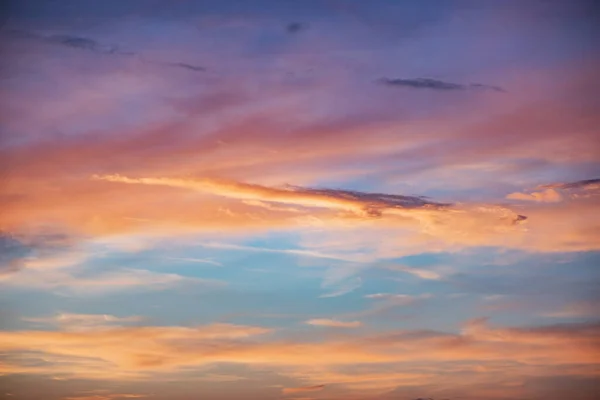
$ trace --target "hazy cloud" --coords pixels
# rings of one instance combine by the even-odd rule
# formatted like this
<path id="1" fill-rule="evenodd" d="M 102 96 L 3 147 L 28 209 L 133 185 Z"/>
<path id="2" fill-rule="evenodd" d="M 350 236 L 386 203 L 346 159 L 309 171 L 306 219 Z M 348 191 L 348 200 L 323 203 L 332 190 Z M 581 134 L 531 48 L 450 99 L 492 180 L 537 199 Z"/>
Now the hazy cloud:
<path id="1" fill-rule="evenodd" d="M 18 271 L 24 267 L 24 258 L 28 256 L 32 251 L 32 249 L 12 236 L 12 235 L 0 232 L 0 276 L 11 274 Z"/>
<path id="2" fill-rule="evenodd" d="M 426 280 L 437 280 L 441 279 L 441 275 L 437 272 L 420 268 L 404 266 L 402 265 L 390 265 L 385 267 L 386 269 L 394 271 L 401 271 Z"/>
<path id="3" fill-rule="evenodd" d="M 299 393 L 320 391 L 324 389 L 326 385 L 322 384 L 319 384 L 321 385 L 316 385 L 300 387 L 290 388 L 285 388 L 281 391 L 285 394 Z"/>
<path id="4" fill-rule="evenodd" d="M 55 315 L 47 317 L 21 318 L 23 320 L 31 323 L 58 326 L 67 331 L 105 328 L 124 325 L 141 322 L 144 318 L 140 316 L 117 317 L 113 315 L 103 314 L 86 314 L 60 313 Z"/>
<path id="5" fill-rule="evenodd" d="M 336 283 L 337 287 L 330 292 L 322 295 L 319 297 L 323 298 L 338 297 L 352 292 L 362 286 L 362 279 L 356 276 L 355 278 L 344 281 L 340 283 Z M 334 285 L 330 283 L 325 286 L 329 287 Z"/>

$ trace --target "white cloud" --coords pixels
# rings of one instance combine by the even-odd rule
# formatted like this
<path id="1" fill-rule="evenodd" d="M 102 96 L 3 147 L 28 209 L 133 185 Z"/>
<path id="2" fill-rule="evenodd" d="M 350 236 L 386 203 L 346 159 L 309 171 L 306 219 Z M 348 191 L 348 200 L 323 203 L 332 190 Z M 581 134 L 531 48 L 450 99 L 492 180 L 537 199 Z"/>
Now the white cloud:
<path id="1" fill-rule="evenodd" d="M 362 323 L 359 321 L 342 321 L 334 319 L 311 319 L 304 322 L 309 325 L 318 326 L 332 327 L 347 328 L 354 328 L 362 326 Z"/>

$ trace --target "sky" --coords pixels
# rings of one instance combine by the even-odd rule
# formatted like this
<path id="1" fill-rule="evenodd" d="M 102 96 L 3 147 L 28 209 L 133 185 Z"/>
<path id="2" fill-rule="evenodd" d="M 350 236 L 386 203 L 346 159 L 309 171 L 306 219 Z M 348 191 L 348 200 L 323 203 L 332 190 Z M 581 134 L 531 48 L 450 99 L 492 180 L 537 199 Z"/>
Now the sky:
<path id="1" fill-rule="evenodd" d="M 238 400 L 479 400 L 593 400 L 600 387 L 600 55 L 597 50 L 598 2 L 579 0 L 507 1 L 209 0 L 24 0 L 4 2 L 0 33 L 0 398 L 14 400 Z"/>

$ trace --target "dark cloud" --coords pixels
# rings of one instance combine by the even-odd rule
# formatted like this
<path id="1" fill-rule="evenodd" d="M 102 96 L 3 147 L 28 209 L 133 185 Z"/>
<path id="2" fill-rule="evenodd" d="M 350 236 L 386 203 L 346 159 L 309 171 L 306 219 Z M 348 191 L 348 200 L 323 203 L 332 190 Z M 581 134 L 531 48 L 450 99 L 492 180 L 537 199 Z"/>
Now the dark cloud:
<path id="1" fill-rule="evenodd" d="M 563 189 L 567 190 L 572 189 L 581 189 L 585 190 L 596 189 L 600 188 L 600 177 L 595 179 L 591 179 L 565 183 L 557 183 L 539 186 L 539 188 L 544 188 Z"/>
<path id="2" fill-rule="evenodd" d="M 287 32 L 292 34 L 297 33 L 301 31 L 306 29 L 307 27 L 306 25 L 298 22 L 292 22 L 286 26 L 286 30 Z"/>
<path id="3" fill-rule="evenodd" d="M 90 51 L 103 54 L 109 54 L 121 56 L 134 56 L 139 54 L 132 51 L 123 51 L 116 45 L 109 45 L 101 43 L 93 39 L 84 37 L 69 35 L 53 35 L 47 36 L 38 34 L 33 32 L 17 30 L 7 30 L 3 32 L 13 38 L 34 40 L 45 43 L 69 47 L 74 49 Z M 203 72 L 207 70 L 203 67 L 177 61 L 172 61 L 166 62 L 146 59 L 142 61 L 152 64 L 185 69 L 190 71 L 199 72 Z"/>
<path id="4" fill-rule="evenodd" d="M 423 196 L 410 196 L 381 193 L 374 193 L 337 189 L 330 189 L 308 188 L 288 185 L 287 188 L 297 193 L 309 194 L 319 196 L 326 198 L 336 198 L 342 200 L 349 200 L 364 204 L 364 209 L 370 216 L 380 216 L 383 209 L 390 208 L 420 208 L 424 207 L 437 208 L 442 208 L 452 206 L 448 203 L 441 203 L 429 201 Z"/>
<path id="5" fill-rule="evenodd" d="M 323 384 L 319 384 L 321 385 L 306 386 L 302 387 L 290 388 L 285 388 L 283 389 L 283 393 L 288 394 L 298 393 L 309 392 L 320 391 L 324 389 L 325 385 Z"/>
<path id="6" fill-rule="evenodd" d="M 415 88 L 416 89 L 428 89 L 444 91 L 482 90 L 489 90 L 502 92 L 504 91 L 501 87 L 476 83 L 466 84 L 462 84 L 447 82 L 439 80 L 428 78 L 403 79 L 401 78 L 382 78 L 378 82 L 389 86 Z"/>
<path id="7" fill-rule="evenodd" d="M 166 65 L 185 69 L 196 72 L 203 72 L 207 70 L 204 67 L 193 65 L 185 63 L 177 62 L 173 62 L 175 63 L 166 63 Z"/>
<path id="8" fill-rule="evenodd" d="M 514 224 L 518 224 L 522 222 L 523 221 L 527 220 L 527 216 L 521 215 L 517 215 L 517 216 L 514 221 Z"/>
<path id="9" fill-rule="evenodd" d="M 110 54 L 115 53 L 118 51 L 117 47 L 113 45 L 104 45 L 92 39 L 82 37 L 66 35 L 54 35 L 52 36 L 44 37 L 45 40 L 49 42 L 63 45 L 69 47 L 97 52 L 102 53 L 106 53 Z"/>
<path id="10" fill-rule="evenodd" d="M 116 45 L 108 45 L 100 43 L 94 39 L 71 35 L 44 35 L 29 31 L 25 31 L 16 29 L 4 30 L 4 34 L 17 39 L 25 39 L 34 40 L 51 44 L 59 45 L 82 50 L 86 50 L 100 53 L 111 54 L 132 55 L 136 53 L 125 52 L 121 52 Z"/>

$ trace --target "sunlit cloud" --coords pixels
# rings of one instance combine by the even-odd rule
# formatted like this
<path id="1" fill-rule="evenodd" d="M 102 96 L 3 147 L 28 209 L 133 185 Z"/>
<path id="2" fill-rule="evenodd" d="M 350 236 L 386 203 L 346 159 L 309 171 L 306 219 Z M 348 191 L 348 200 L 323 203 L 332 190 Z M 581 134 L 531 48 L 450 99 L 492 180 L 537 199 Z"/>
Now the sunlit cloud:
<path id="1" fill-rule="evenodd" d="M 522 328 L 492 327 L 484 318 L 468 322 L 460 334 L 418 330 L 393 331 L 358 337 L 334 337 L 320 341 L 260 340 L 270 330 L 266 328 L 225 324 L 215 324 L 193 328 L 181 327 L 114 327 L 109 329 L 55 332 L 51 331 L 33 331 L 1 332 L 2 350 L 8 353 L 21 350 L 42 352 L 59 364 L 28 366 L 12 361 L 4 365 L 4 372 L 24 371 L 70 377 L 104 378 L 108 372 L 113 379 L 146 379 L 151 373 L 173 371 L 180 368 L 218 363 L 229 363 L 257 365 L 314 383 L 310 385 L 334 384 L 339 388 L 374 391 L 390 390 L 406 381 L 423 383 L 440 374 L 460 374 L 462 369 L 485 368 L 482 379 L 510 362 L 521 362 L 525 371 L 531 363 L 537 365 L 537 374 L 553 376 L 555 367 L 577 364 L 591 368 L 600 362 L 597 356 L 598 344 L 597 323 L 567 324 Z M 414 372 L 385 369 L 396 363 L 411 363 Z M 449 362 L 461 363 L 456 372 L 445 369 Z M 352 369 L 358 364 L 370 366 L 368 370 Z M 99 372 L 97 362 L 102 362 L 104 366 Z M 517 375 L 521 368 L 509 372 Z M 427 367 L 417 367 L 426 361 Z"/>
<path id="2" fill-rule="evenodd" d="M 597 193 L 600 188 L 600 179 L 589 179 L 591 180 L 586 180 L 567 183 L 559 183 L 547 184 L 538 186 L 539 191 L 534 191 L 530 193 L 522 193 L 518 192 L 512 193 L 506 196 L 507 199 L 546 202 L 557 202 L 563 200 L 564 197 L 571 198 L 576 198 L 582 196 L 589 196 Z"/>
<path id="3" fill-rule="evenodd" d="M 297 205 L 307 207 L 321 207 L 352 211 L 360 214 L 377 216 L 387 209 L 410 209 L 415 208 L 436 209 L 445 207 L 447 205 L 430 202 L 420 197 L 372 193 L 364 193 L 338 190 L 318 189 L 289 186 L 282 188 L 275 188 L 258 185 L 211 179 L 204 179 L 192 180 L 165 178 L 132 178 L 116 175 L 109 176 L 94 176 L 93 178 L 107 181 L 134 184 L 160 185 L 192 189 L 222 196 L 245 200 L 264 201 L 269 201 Z"/>
<path id="4" fill-rule="evenodd" d="M 296 2 L 242 2 L 233 8 L 229 2 L 79 2 L 56 0 L 49 7 L 25 0 L 14 3 L 0 33 L 3 94 L 0 98 L 0 310 L 0 397 L 58 400 L 181 399 L 191 397 L 330 400 L 397 399 L 595 399 L 600 365 L 597 289 L 600 242 L 600 166 L 598 57 L 590 35 L 596 29 L 587 1 L 446 4 L 437 7 L 399 2 Z"/>

